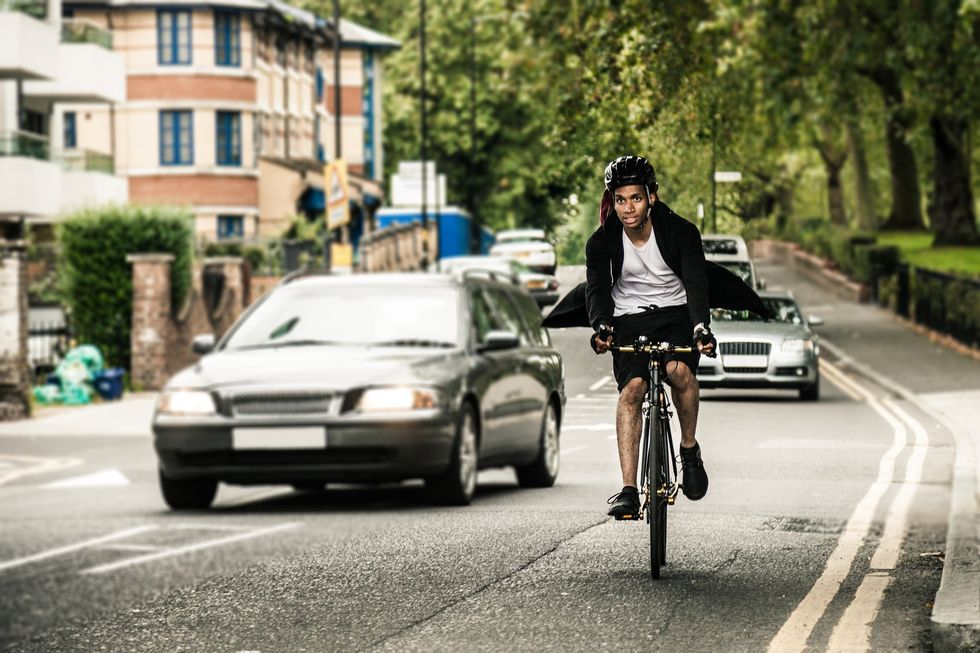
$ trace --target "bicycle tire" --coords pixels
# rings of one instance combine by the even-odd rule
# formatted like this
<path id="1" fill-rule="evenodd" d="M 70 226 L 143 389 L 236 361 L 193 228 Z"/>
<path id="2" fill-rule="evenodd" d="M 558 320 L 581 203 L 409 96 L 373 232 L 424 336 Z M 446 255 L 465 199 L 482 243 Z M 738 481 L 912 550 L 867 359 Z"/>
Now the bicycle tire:
<path id="1" fill-rule="evenodd" d="M 650 545 L 651 575 L 654 580 L 661 578 L 661 565 L 665 555 L 664 525 L 661 524 L 661 501 L 657 493 L 660 484 L 661 464 L 661 443 L 662 437 L 660 420 L 654 416 L 658 409 L 653 405 L 648 416 L 650 437 L 648 441 L 649 450 L 647 474 L 650 491 L 650 502 L 647 508 L 646 518 L 650 529 Z"/>
<path id="2" fill-rule="evenodd" d="M 667 453 L 667 442 L 669 431 L 669 421 L 663 420 L 661 428 L 661 436 L 658 442 L 660 449 L 658 457 L 660 462 L 660 467 L 658 479 L 660 483 L 665 485 L 668 477 L 668 467 L 669 463 Z M 659 522 L 659 533 L 661 540 L 660 551 L 659 549 L 661 566 L 666 565 L 667 535 L 667 502 L 666 497 L 658 498 L 658 509 L 657 514 Z"/>

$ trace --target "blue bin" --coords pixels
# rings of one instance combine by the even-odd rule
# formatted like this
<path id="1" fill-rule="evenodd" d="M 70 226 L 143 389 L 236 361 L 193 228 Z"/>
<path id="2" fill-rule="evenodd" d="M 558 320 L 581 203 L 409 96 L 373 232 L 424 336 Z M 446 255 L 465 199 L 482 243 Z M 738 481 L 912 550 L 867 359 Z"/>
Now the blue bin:
<path id="1" fill-rule="evenodd" d="M 110 400 L 116 400 L 121 398 L 123 393 L 123 382 L 125 371 L 123 368 L 110 368 L 100 372 L 95 375 L 93 382 L 96 391 L 103 399 Z"/>

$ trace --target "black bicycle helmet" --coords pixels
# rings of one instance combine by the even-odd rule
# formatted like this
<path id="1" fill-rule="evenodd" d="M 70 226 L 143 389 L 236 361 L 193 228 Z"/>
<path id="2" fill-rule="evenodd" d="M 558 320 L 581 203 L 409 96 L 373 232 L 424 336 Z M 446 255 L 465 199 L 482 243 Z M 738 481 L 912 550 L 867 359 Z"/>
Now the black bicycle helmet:
<path id="1" fill-rule="evenodd" d="M 606 189 L 611 193 L 618 188 L 631 185 L 644 185 L 652 192 L 656 192 L 658 186 L 654 169 L 647 159 L 638 156 L 628 155 L 619 157 L 608 164 L 605 170 L 604 179 Z"/>

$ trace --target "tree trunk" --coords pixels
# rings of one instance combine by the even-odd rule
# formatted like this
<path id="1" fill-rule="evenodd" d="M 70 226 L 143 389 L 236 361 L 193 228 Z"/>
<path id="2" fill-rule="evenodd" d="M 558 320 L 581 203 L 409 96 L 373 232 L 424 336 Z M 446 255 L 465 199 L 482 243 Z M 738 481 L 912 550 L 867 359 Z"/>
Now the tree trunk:
<path id="1" fill-rule="evenodd" d="M 891 69 L 880 67 L 870 72 L 870 77 L 878 86 L 882 93 L 888 112 L 885 134 L 889 161 L 892 203 L 887 219 L 879 226 L 883 230 L 895 230 L 918 231 L 924 230 L 925 226 L 921 208 L 921 194 L 915 153 L 906 140 L 905 135 L 910 125 L 910 121 L 904 110 L 904 96 L 898 76 Z"/>
<path id="2" fill-rule="evenodd" d="M 825 123 L 822 127 L 823 140 L 814 135 L 813 142 L 824 162 L 827 176 L 828 209 L 831 223 L 836 226 L 847 226 L 847 220 L 843 189 L 841 178 L 841 171 L 846 161 L 848 153 L 845 147 L 836 146 L 837 135 L 831 127 Z"/>
<path id="3" fill-rule="evenodd" d="M 932 229 L 935 235 L 933 246 L 952 245 L 966 246 L 980 244 L 980 236 L 977 229 L 969 165 L 966 148 L 967 120 L 936 114 L 930 120 L 930 129 L 933 137 L 934 155 L 933 190 L 928 209 Z"/>
<path id="4" fill-rule="evenodd" d="M 845 124 L 848 138 L 848 147 L 854 168 L 855 180 L 857 226 L 861 231 L 875 231 L 877 227 L 877 218 L 875 206 L 875 194 L 867 160 L 866 152 L 862 133 L 856 118 L 847 119 Z"/>

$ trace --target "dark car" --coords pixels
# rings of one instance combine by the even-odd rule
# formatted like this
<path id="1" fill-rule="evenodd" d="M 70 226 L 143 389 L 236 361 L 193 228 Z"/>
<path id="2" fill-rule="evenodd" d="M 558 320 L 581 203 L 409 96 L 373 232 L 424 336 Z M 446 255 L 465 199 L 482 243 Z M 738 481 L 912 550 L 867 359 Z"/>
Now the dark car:
<path id="1" fill-rule="evenodd" d="M 517 288 L 476 275 L 367 274 L 348 276 L 310 275 L 283 283 L 247 311 L 206 357 L 172 377 L 161 394 L 152 422 L 163 498 L 172 508 L 203 508 L 213 502 L 218 482 L 249 484 L 285 483 L 300 487 L 321 486 L 328 482 L 373 483 L 422 477 L 436 502 L 466 505 L 474 495 L 478 468 L 515 466 L 520 486 L 545 487 L 554 484 L 559 466 L 559 426 L 565 400 L 563 362 L 551 343 L 534 300 Z M 214 343 L 206 336 L 195 341 L 195 349 L 203 353 Z"/>

